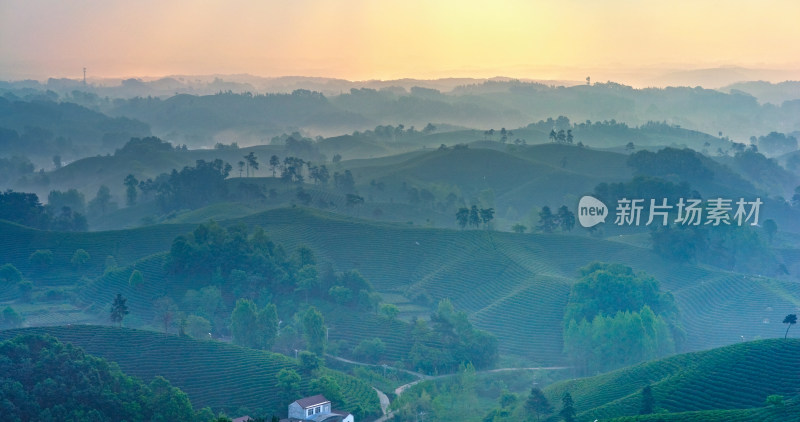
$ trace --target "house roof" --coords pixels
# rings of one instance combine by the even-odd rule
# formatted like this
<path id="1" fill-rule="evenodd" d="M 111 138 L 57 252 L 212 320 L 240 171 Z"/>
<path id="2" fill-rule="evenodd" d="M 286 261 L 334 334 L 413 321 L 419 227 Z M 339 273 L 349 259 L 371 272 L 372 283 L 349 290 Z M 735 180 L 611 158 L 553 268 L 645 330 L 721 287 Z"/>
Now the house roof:
<path id="1" fill-rule="evenodd" d="M 326 399 L 323 395 L 316 395 L 310 397 L 302 398 L 295 401 L 299 406 L 305 409 L 308 408 L 328 403 L 330 403 L 330 401 Z"/>
<path id="2" fill-rule="evenodd" d="M 246 415 L 246 416 L 239 417 L 231 420 L 233 421 L 231 422 L 243 422 L 252 421 L 252 418 Z"/>

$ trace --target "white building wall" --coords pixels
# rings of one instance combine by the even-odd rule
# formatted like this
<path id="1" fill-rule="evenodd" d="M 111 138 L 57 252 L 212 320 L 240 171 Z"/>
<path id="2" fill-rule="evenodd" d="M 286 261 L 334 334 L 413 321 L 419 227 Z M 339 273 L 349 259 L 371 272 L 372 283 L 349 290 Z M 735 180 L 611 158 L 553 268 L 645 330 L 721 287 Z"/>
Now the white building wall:
<path id="1" fill-rule="evenodd" d="M 294 402 L 289 405 L 288 410 L 288 414 L 289 418 L 304 419 L 306 418 L 305 411 L 300 405 L 295 402 Z"/>

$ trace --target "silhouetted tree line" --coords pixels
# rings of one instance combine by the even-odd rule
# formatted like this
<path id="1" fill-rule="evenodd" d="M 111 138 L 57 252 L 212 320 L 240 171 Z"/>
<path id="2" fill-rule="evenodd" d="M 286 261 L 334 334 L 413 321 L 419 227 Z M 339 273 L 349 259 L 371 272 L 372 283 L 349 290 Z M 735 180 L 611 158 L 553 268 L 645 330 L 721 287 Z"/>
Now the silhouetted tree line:
<path id="1" fill-rule="evenodd" d="M 575 218 L 574 213 L 571 212 L 566 205 L 563 205 L 558 209 L 556 214 L 553 214 L 549 206 L 544 206 L 539 213 L 539 223 L 537 227 L 540 230 L 546 233 L 550 233 L 558 229 L 565 232 L 571 231 L 574 227 L 575 223 Z"/>
<path id="2" fill-rule="evenodd" d="M 109 150 L 123 144 L 133 136 L 142 136 L 151 133 L 148 125 L 140 121 L 124 117 L 113 118 L 74 103 L 63 101 L 57 101 L 57 96 L 54 92 L 55 98 L 40 96 L 36 99 L 24 100 L 13 98 L 13 94 L 0 97 L 0 150 L 7 154 L 25 154 L 49 157 L 56 155 L 82 155 L 102 149 Z"/>
<path id="3" fill-rule="evenodd" d="M 37 195 L 33 193 L 25 193 L 8 190 L 0 194 L 0 219 L 6 220 L 23 225 L 44 230 L 71 231 L 85 231 L 89 228 L 86 218 L 83 214 L 72 210 L 69 206 L 62 206 L 57 209 L 49 206 L 45 206 L 40 203 Z"/>
<path id="4" fill-rule="evenodd" d="M 219 159 L 209 162 L 197 159 L 195 167 L 186 166 L 180 171 L 174 170 L 168 175 L 164 173 L 153 182 L 149 179 L 140 183 L 139 188 L 146 194 L 155 190 L 157 203 L 163 212 L 186 208 L 195 209 L 226 198 L 228 192 L 225 180 L 231 170 L 231 166 Z"/>
<path id="5" fill-rule="evenodd" d="M 494 217 L 494 208 L 479 208 L 475 205 L 473 205 L 469 208 L 463 207 L 457 211 L 456 216 L 457 223 L 462 230 L 468 225 L 471 227 L 479 228 L 482 223 L 488 228 L 489 223 Z"/>
<path id="6" fill-rule="evenodd" d="M 627 162 L 629 166 L 634 168 L 637 174 L 662 177 L 671 176 L 677 176 L 684 180 L 700 180 L 709 181 L 714 178 L 714 172 L 706 166 L 702 159 L 702 155 L 693 150 L 688 148 L 682 149 L 667 147 L 656 152 L 652 152 L 645 150 L 641 150 L 629 156 Z"/>

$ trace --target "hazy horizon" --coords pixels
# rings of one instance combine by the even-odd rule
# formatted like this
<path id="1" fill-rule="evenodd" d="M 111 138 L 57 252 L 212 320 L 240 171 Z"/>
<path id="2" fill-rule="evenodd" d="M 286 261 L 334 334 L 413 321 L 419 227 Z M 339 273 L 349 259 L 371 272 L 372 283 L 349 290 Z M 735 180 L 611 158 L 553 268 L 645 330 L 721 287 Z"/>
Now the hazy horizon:
<path id="1" fill-rule="evenodd" d="M 575 0 L 564 2 L 507 2 L 489 7 L 477 2 L 436 2 L 300 1 L 288 3 L 238 1 L 197 3 L 184 0 L 165 4 L 151 0 L 133 3 L 117 1 L 93 2 L 86 0 L 64 3 L 51 0 L 28 1 L 10 0 L 0 5 L 0 78 L 9 80 L 59 78 L 81 79 L 84 66 L 89 79 L 111 78 L 246 74 L 264 77 L 295 76 L 340 78 L 355 81 L 369 80 L 505 77 L 526 79 L 583 81 L 589 75 L 593 81 L 613 80 L 634 85 L 658 84 L 658 79 L 675 72 L 722 68 L 747 71 L 753 78 L 777 81 L 800 77 L 800 27 L 792 22 L 800 13 L 800 3 L 784 0 L 773 1 L 770 8 L 743 0 L 730 1 L 722 10 L 713 1 L 639 2 L 634 4 L 617 0 L 592 5 Z"/>

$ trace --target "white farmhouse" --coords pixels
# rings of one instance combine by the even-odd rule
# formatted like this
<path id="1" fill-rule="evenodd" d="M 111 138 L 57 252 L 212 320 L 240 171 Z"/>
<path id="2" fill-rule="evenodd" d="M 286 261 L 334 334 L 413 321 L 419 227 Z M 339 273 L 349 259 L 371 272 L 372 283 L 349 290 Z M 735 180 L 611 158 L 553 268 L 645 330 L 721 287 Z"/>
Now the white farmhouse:
<path id="1" fill-rule="evenodd" d="M 354 418 L 352 414 L 332 409 L 331 402 L 322 395 L 317 395 L 300 399 L 291 403 L 288 407 L 288 421 L 293 422 L 354 422 Z"/>

